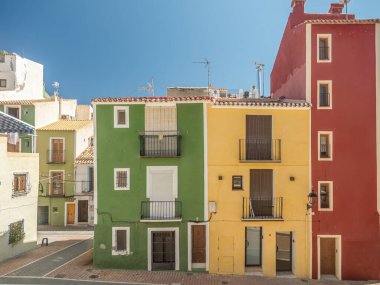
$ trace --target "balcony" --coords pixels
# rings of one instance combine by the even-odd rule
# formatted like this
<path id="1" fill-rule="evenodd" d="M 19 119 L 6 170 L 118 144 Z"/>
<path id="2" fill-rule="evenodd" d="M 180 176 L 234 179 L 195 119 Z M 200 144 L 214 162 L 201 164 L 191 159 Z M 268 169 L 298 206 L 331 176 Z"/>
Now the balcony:
<path id="1" fill-rule="evenodd" d="M 281 162 L 281 139 L 239 139 L 239 158 L 240 162 Z"/>
<path id="2" fill-rule="evenodd" d="M 63 182 L 59 182 L 47 183 L 46 186 L 46 191 L 45 189 L 46 196 L 53 197 L 65 197 L 64 188 L 64 182 L 62 181 Z"/>
<path id="3" fill-rule="evenodd" d="M 177 131 L 153 131 L 149 132 L 142 132 L 139 134 L 140 140 L 140 157 L 179 157 L 181 154 L 181 134 Z"/>
<path id="4" fill-rule="evenodd" d="M 89 194 L 93 194 L 94 188 L 94 186 L 93 181 L 81 181 L 76 183 L 76 194 L 85 194 L 83 195 Z"/>
<path id="5" fill-rule="evenodd" d="M 243 215 L 242 220 L 283 220 L 282 209 L 283 211 L 283 197 L 278 197 L 263 199 L 243 198 L 243 199 Z"/>
<path id="6" fill-rule="evenodd" d="M 182 201 L 141 201 L 141 221 L 180 221 L 182 218 Z"/>
<path id="7" fill-rule="evenodd" d="M 48 150 L 47 153 L 47 163 L 50 164 L 64 164 L 66 163 L 65 158 L 65 150 Z"/>

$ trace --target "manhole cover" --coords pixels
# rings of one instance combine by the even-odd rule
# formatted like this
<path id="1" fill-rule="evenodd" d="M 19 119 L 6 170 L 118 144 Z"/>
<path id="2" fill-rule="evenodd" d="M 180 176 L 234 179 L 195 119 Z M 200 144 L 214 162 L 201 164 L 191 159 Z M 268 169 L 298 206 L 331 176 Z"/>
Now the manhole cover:
<path id="1" fill-rule="evenodd" d="M 308 282 L 308 280 L 304 279 L 302 279 L 302 282 Z"/>
<path id="2" fill-rule="evenodd" d="M 95 279 L 99 277 L 98 275 L 90 275 L 89 278 L 91 279 Z"/>
<path id="3" fill-rule="evenodd" d="M 59 274 L 55 275 L 55 278 L 63 278 L 67 275 L 63 274 Z"/>
<path id="4" fill-rule="evenodd" d="M 92 272 L 92 270 L 93 269 L 89 268 L 85 270 L 88 272 Z"/>
<path id="5" fill-rule="evenodd" d="M 228 281 L 222 281 L 222 284 L 228 284 Z"/>
<path id="6" fill-rule="evenodd" d="M 192 276 L 194 274 L 192 273 L 187 273 L 187 276 Z"/>

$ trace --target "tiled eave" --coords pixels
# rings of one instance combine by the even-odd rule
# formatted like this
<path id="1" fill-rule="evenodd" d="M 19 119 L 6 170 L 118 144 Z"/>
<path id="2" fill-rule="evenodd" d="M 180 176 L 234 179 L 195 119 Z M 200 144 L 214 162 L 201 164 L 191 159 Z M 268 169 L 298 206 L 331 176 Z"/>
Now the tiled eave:
<path id="1" fill-rule="evenodd" d="M 165 97 L 135 97 L 113 98 L 96 98 L 92 100 L 92 102 L 97 103 L 137 103 L 142 102 L 140 103 L 153 102 L 185 102 L 210 101 L 212 98 L 208 96 L 189 96 L 169 97 L 163 96 Z"/>
<path id="2" fill-rule="evenodd" d="M 380 19 L 353 19 L 343 20 L 339 19 L 335 20 L 331 19 L 318 19 L 314 20 L 307 20 L 303 23 L 312 24 L 373 24 L 380 23 Z"/>

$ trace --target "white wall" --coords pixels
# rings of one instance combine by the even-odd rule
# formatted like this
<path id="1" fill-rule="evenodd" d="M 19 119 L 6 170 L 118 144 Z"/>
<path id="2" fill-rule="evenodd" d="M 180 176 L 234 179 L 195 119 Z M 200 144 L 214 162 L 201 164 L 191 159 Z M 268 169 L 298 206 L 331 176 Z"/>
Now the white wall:
<path id="1" fill-rule="evenodd" d="M 77 105 L 76 114 L 76 120 L 90 120 L 92 119 L 92 115 L 93 111 L 91 105 Z"/>
<path id="2" fill-rule="evenodd" d="M 78 214 L 79 210 L 78 205 L 78 200 L 88 200 L 88 224 L 93 225 L 94 223 L 94 207 L 93 192 L 88 194 L 84 193 L 82 193 L 82 184 L 86 185 L 85 186 L 85 189 L 88 190 L 89 172 L 88 168 L 94 165 L 86 164 L 79 164 L 75 166 L 75 198 L 76 212 L 75 210 L 76 215 L 75 220 L 77 224 L 78 222 Z"/>
<path id="3" fill-rule="evenodd" d="M 77 130 L 75 136 L 75 158 L 79 156 L 89 145 L 89 138 L 93 136 L 93 122 L 92 122 L 87 125 Z"/>
<path id="4" fill-rule="evenodd" d="M 76 114 L 77 100 L 75 99 L 62 99 L 61 104 L 61 115 L 67 115 L 73 118 L 75 118 Z"/>
<path id="5" fill-rule="evenodd" d="M 7 137 L 0 134 L 0 159 L 1 163 L 0 172 L 0 261 L 16 255 L 35 247 L 37 243 L 37 211 L 38 189 L 39 163 L 39 155 L 35 153 L 6 153 L 7 143 Z M 25 196 L 12 197 L 12 184 L 14 172 L 28 172 L 29 182 L 32 191 Z M 9 224 L 20 220 L 24 220 L 24 228 L 25 236 L 23 240 L 14 245 L 9 245 L 8 242 L 9 235 L 8 234 Z"/>
<path id="6" fill-rule="evenodd" d="M 12 54 L 5 54 L 5 63 L 0 63 L 0 79 L 10 79 L 9 85 L 11 87 L 1 90 L 0 88 L 0 100 L 22 100 L 43 99 L 43 65 L 19 56 Z"/>
<path id="7" fill-rule="evenodd" d="M 34 103 L 35 109 L 35 127 L 38 128 L 42 127 L 57 121 L 59 118 L 59 101 L 51 101 Z"/>

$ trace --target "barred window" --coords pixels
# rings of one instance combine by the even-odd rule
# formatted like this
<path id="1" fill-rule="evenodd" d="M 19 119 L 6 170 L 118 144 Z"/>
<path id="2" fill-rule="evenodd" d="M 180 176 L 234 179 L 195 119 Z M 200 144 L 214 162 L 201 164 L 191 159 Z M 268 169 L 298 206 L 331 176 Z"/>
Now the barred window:
<path id="1" fill-rule="evenodd" d="M 121 169 L 122 168 L 116 168 L 118 169 L 114 169 L 114 186 L 115 190 L 130 190 L 130 185 L 129 180 L 130 182 L 129 168 L 125 168 Z"/>
<path id="2" fill-rule="evenodd" d="M 9 227 L 9 244 L 14 244 L 20 241 L 24 238 L 25 234 L 24 231 L 24 220 L 22 220 L 10 224 Z"/>

